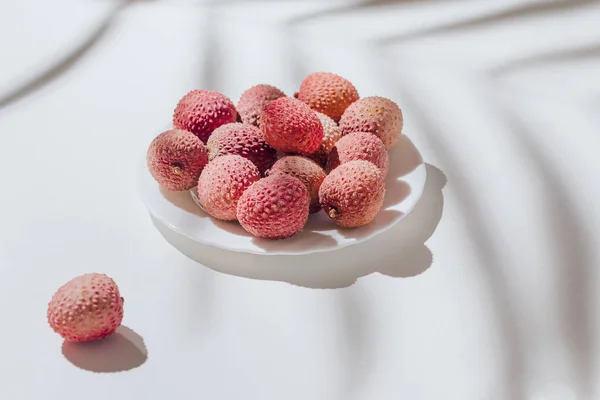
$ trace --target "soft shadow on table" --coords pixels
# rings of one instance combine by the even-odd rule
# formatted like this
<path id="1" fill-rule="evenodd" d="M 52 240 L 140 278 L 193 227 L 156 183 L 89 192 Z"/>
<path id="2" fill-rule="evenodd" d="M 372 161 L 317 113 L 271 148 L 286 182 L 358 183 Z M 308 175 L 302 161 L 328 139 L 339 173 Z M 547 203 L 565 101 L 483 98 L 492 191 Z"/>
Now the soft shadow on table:
<path id="1" fill-rule="evenodd" d="M 559 285 L 556 295 L 560 301 L 558 309 L 562 324 L 565 344 L 571 354 L 577 381 L 576 388 L 578 395 L 582 398 L 591 398 L 594 388 L 594 355 L 597 344 L 594 338 L 593 317 L 597 312 L 594 301 L 593 268 L 594 259 L 593 250 L 596 246 L 585 230 L 586 222 L 573 206 L 579 200 L 571 195 L 567 189 L 568 185 L 563 179 L 554 160 L 545 153 L 537 142 L 526 118 L 517 112 L 512 98 L 503 100 L 506 104 L 498 103 L 497 109 L 503 110 L 504 120 L 507 124 L 509 133 L 526 150 L 532 165 L 539 178 L 539 183 L 546 192 L 545 203 L 541 205 L 546 209 L 549 232 L 554 232 L 552 247 L 558 266 L 557 274 Z"/>
<path id="2" fill-rule="evenodd" d="M 434 2 L 437 0 L 364 0 L 355 2 L 336 5 L 330 8 L 318 10 L 295 16 L 285 21 L 283 26 L 287 52 L 286 57 L 287 61 L 287 67 L 297 85 L 310 73 L 315 71 L 306 69 L 306 57 L 300 44 L 304 35 L 301 29 L 305 24 L 329 17 L 334 17 L 350 13 L 367 11 L 376 7 L 409 4 L 419 2 Z"/>
<path id="3" fill-rule="evenodd" d="M 434 121 L 435 110 L 428 110 L 425 102 L 420 99 L 418 88 L 414 87 L 402 65 L 389 55 L 389 51 L 394 47 L 401 49 L 404 44 L 432 35 L 454 32 L 510 21 L 514 19 L 559 11 L 570 7 L 568 0 L 552 2 L 541 2 L 515 6 L 503 11 L 496 11 L 485 15 L 447 24 L 440 24 L 434 27 L 388 35 L 373 42 L 379 57 L 375 57 L 372 64 L 384 80 L 392 86 L 397 98 L 401 99 L 401 105 L 424 136 L 436 158 L 443 164 L 450 176 L 457 177 L 464 173 L 458 166 L 456 155 L 449 152 L 444 144 L 448 139 L 442 125 Z M 517 310 L 510 293 L 503 266 L 499 262 L 501 249 L 497 248 L 492 232 L 486 226 L 486 216 L 477 202 L 475 188 L 462 179 L 453 179 L 454 192 L 460 212 L 464 217 L 469 237 L 481 266 L 479 270 L 484 278 L 492 298 L 502 344 L 506 349 L 503 363 L 504 389 L 511 400 L 522 400 L 526 399 L 524 333 L 519 328 Z M 578 0 L 571 3 L 586 4 L 589 2 Z"/>
<path id="4" fill-rule="evenodd" d="M 7 93 L 0 93 L 0 109 L 4 108 L 13 103 L 29 95 L 50 83 L 66 73 L 86 56 L 106 35 L 115 22 L 119 13 L 130 4 L 138 2 L 149 2 L 154 0 L 120 0 L 107 14 L 97 27 L 92 30 L 84 40 L 77 40 L 73 48 L 69 51 L 67 51 L 65 56 L 48 65 L 41 66 L 40 70 L 28 80 L 21 85 L 12 89 Z"/>
<path id="5" fill-rule="evenodd" d="M 420 274 L 430 267 L 432 258 L 431 253 L 425 244 L 436 228 L 442 216 L 443 204 L 442 189 L 446 183 L 446 177 L 441 171 L 432 165 L 426 164 L 427 172 L 427 180 L 423 195 L 411 213 L 388 231 L 378 235 L 368 241 L 333 251 L 306 255 L 263 255 L 231 252 L 203 245 L 173 231 L 156 219 L 152 219 L 158 230 L 168 242 L 186 256 L 216 271 L 246 278 L 287 282 L 294 285 L 312 288 L 340 288 L 350 286 L 361 277 L 377 272 L 393 277 L 408 277 Z"/>
<path id="6" fill-rule="evenodd" d="M 468 234 L 467 240 L 471 241 L 480 266 L 477 272 L 482 274 L 492 299 L 501 337 L 501 342 L 505 349 L 505 358 L 504 372 L 506 379 L 506 389 L 511 400 L 525 400 L 524 378 L 525 374 L 525 367 L 522 332 L 518 328 L 517 319 L 514 301 L 511 300 L 510 291 L 504 275 L 504 268 L 499 262 L 501 250 L 496 247 L 493 234 L 486 226 L 486 216 L 482 211 L 475 196 L 474 188 L 462 179 L 454 179 L 453 183 L 455 191 L 456 203 L 465 221 Z M 424 107 L 415 95 L 405 88 L 402 97 L 404 105 L 426 134 L 427 140 L 436 156 L 452 172 L 452 176 L 460 176 L 462 172 L 457 169 L 453 155 L 447 152 L 444 146 L 444 131 L 435 124 Z"/>
<path id="7" fill-rule="evenodd" d="M 495 11 L 489 14 L 481 15 L 471 18 L 446 24 L 442 24 L 432 27 L 391 36 L 380 41 L 380 45 L 396 45 L 400 43 L 432 36 L 454 33 L 469 29 L 488 27 L 492 24 L 507 23 L 514 23 L 517 19 L 538 18 L 542 15 L 546 14 L 559 13 L 568 11 L 571 12 L 577 7 L 594 5 L 598 0 L 563 0 L 547 1 L 541 0 L 541 1 L 519 5 L 503 10 Z"/>
<path id="8" fill-rule="evenodd" d="M 515 72 L 519 70 L 531 67 L 536 67 L 553 63 L 570 62 L 574 61 L 596 59 L 600 58 L 600 42 L 575 48 L 570 48 L 536 55 L 512 61 L 488 71 L 489 78 L 497 78 L 507 74 Z"/>
<path id="9" fill-rule="evenodd" d="M 103 339 L 95 341 L 83 343 L 79 343 L 63 341 L 62 352 L 65 358 L 74 365 L 82 369 L 99 373 L 109 373 L 127 371 L 138 367 L 145 363 L 148 357 L 143 338 L 138 334 L 132 330 L 124 326 L 120 326 L 115 333 Z"/>

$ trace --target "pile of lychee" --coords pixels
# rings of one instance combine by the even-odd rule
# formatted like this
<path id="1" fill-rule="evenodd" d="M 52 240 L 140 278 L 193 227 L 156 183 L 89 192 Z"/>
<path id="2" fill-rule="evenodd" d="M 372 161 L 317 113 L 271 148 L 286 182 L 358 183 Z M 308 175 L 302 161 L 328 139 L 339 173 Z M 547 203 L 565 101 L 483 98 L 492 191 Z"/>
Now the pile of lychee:
<path id="1" fill-rule="evenodd" d="M 295 96 L 289 96 L 274 86 L 262 84 L 251 87 L 242 94 L 236 107 L 228 97 L 214 90 L 192 90 L 179 101 L 174 112 L 172 129 L 162 133 L 153 140 L 147 152 L 147 167 L 159 186 L 171 191 L 197 191 L 197 200 L 201 208 L 212 217 L 224 221 L 236 221 L 253 236 L 268 239 L 286 239 L 301 231 L 312 214 L 323 211 L 340 227 L 351 228 L 363 226 L 373 221 L 381 209 L 385 194 L 385 179 L 389 163 L 388 150 L 395 144 L 402 133 L 403 121 L 402 111 L 394 101 L 378 96 L 360 98 L 357 89 L 350 81 L 334 73 L 318 72 L 306 76 Z"/>

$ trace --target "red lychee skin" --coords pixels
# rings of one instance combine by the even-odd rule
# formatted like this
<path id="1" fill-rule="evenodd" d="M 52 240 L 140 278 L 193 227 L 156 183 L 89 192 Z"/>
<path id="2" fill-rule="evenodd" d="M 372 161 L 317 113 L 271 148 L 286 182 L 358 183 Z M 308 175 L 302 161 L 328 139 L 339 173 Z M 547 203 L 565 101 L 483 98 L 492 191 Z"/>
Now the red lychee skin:
<path id="1" fill-rule="evenodd" d="M 246 190 L 238 202 L 237 217 L 242 227 L 255 237 L 274 240 L 283 239 L 290 237 L 301 231 L 308 220 L 310 199 L 309 193 L 305 186 L 299 179 L 287 174 L 280 173 L 261 179 Z"/>
<path id="2" fill-rule="evenodd" d="M 121 324 L 123 317 L 123 307 L 124 301 L 114 280 L 103 274 L 91 273 L 76 277 L 59 288 L 49 303 L 47 313 L 47 318 L 52 329 L 66 340 L 74 342 L 85 342 L 104 338 L 112 334 Z"/>
<path id="3" fill-rule="evenodd" d="M 223 125 L 215 130 L 207 142 L 207 148 L 210 160 L 220 156 L 231 154 L 236 154 L 248 159 L 256 165 L 262 174 L 271 167 L 277 159 L 277 151 L 267 144 L 262 133 L 259 128 L 251 125 L 239 123 L 231 123 Z"/>
<path id="4" fill-rule="evenodd" d="M 354 160 L 341 165 L 327 175 L 319 190 L 319 197 L 321 205 L 326 213 L 341 227 L 352 228 L 366 225 L 374 220 L 382 206 L 385 194 L 385 185 L 383 173 L 373 164 L 364 160 Z"/>
<path id="5" fill-rule="evenodd" d="M 303 155 L 308 155 L 313 153 L 320 147 L 323 137 L 323 127 L 316 113 L 305 104 L 295 98 L 289 97 L 283 97 L 273 101 L 264 107 L 261 113 L 261 130 L 267 143 L 273 148 L 284 153 L 291 153 Z"/>
<path id="6" fill-rule="evenodd" d="M 249 160 L 238 155 L 224 155 L 213 160 L 207 165 L 200 176 L 198 184 L 198 198 L 202 207 L 209 214 L 215 218 L 226 221 L 231 221 L 236 220 L 236 211 L 238 202 L 245 190 L 261 178 L 258 168 Z"/>
<path id="7" fill-rule="evenodd" d="M 302 81 L 297 97 L 299 100 L 305 102 L 311 109 L 329 116 L 337 123 L 345 110 L 353 103 L 359 99 L 359 95 L 356 89 L 352 83 L 346 79 L 336 74 L 325 72 L 316 72 L 309 75 Z"/>
<path id="8" fill-rule="evenodd" d="M 314 214 L 322 209 L 319 203 L 319 189 L 326 176 L 325 172 L 314 160 L 300 156 L 285 156 L 277 161 L 267 174 L 272 175 L 279 173 L 285 173 L 300 179 L 305 185 L 309 193 L 311 200 L 309 212 Z"/>
<path id="9" fill-rule="evenodd" d="M 170 130 L 162 133 L 155 138 L 151 143 L 148 149 L 146 158 L 148 169 L 155 180 L 158 184 L 166 189 L 173 191 L 182 191 L 191 189 L 196 185 L 201 172 L 208 162 L 208 153 L 205 146 L 198 137 L 189 132 L 181 130 Z"/>
<path id="10" fill-rule="evenodd" d="M 325 168 L 326 166 L 328 157 L 333 147 L 342 136 L 339 126 L 329 117 L 324 114 L 317 112 L 317 115 L 320 120 L 323 127 L 324 133 L 323 139 L 321 145 L 317 150 L 317 151 L 308 156 L 310 158 L 318 163 L 321 167 Z"/>
<path id="11" fill-rule="evenodd" d="M 250 124 L 259 127 L 260 125 L 260 114 L 264 106 L 277 99 L 286 96 L 284 92 L 274 86 L 263 84 L 259 84 L 247 89 L 241 96 L 237 106 L 237 110 L 240 115 L 241 121 L 246 124 Z"/>
<path id="12" fill-rule="evenodd" d="M 342 137 L 333 148 L 330 154 L 328 162 L 328 170 L 332 171 L 340 165 L 349 161 L 356 160 L 365 160 L 371 162 L 379 168 L 380 168 L 384 176 L 387 175 L 389 164 L 389 158 L 387 150 L 382 141 L 376 136 L 370 133 L 362 132 L 354 132 Z"/>
<path id="13" fill-rule="evenodd" d="M 380 138 L 388 150 L 395 145 L 402 133 L 403 123 L 403 115 L 401 110 L 396 103 L 388 99 L 377 96 L 362 98 L 351 105 L 345 112 L 340 120 L 339 124 L 343 135 L 353 132 L 368 132 L 374 134 Z"/>
<path id="14" fill-rule="evenodd" d="M 235 122 L 237 118 L 237 111 L 234 105 L 230 99 L 224 95 L 216 91 L 208 90 L 193 90 L 184 96 L 178 103 L 174 112 L 173 119 L 173 128 L 190 131 L 200 138 L 205 144 L 213 131 L 220 126 L 228 123 Z"/>

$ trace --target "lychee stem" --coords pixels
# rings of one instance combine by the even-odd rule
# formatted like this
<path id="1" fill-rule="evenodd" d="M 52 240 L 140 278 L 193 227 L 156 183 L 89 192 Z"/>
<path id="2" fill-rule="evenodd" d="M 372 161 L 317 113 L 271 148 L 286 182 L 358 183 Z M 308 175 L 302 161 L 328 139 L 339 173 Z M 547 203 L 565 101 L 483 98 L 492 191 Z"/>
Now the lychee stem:
<path id="1" fill-rule="evenodd" d="M 171 167 L 174 174 L 178 175 L 182 173 L 183 169 L 181 165 L 176 163 L 174 164 L 172 164 Z"/>
<path id="2" fill-rule="evenodd" d="M 340 216 L 339 215 L 338 211 L 334 208 L 330 208 L 329 212 L 328 213 L 329 217 L 333 219 L 335 219 Z"/>

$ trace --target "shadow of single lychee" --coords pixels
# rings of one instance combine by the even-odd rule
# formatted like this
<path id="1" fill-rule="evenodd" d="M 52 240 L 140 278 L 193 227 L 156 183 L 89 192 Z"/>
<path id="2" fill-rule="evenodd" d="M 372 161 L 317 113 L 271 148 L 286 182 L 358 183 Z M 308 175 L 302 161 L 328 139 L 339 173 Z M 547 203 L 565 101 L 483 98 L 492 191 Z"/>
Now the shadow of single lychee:
<path id="1" fill-rule="evenodd" d="M 331 232 L 337 230 L 338 228 L 327 215 L 322 209 L 317 213 L 311 214 L 307 223 L 304 229 L 308 231 L 317 232 Z"/>
<path id="2" fill-rule="evenodd" d="M 423 163 L 423 160 L 419 151 L 409 137 L 403 134 L 399 138 L 397 143 L 389 150 L 389 164 L 387 176 L 387 183 L 391 180 L 396 180 L 410 173 Z"/>
<path id="3" fill-rule="evenodd" d="M 432 256 L 425 243 L 433 233 L 441 219 L 443 208 L 443 197 L 442 190 L 446 183 L 446 177 L 441 171 L 432 165 L 426 164 L 427 172 L 427 179 L 422 197 L 412 211 L 393 227 L 367 241 L 333 251 L 329 251 L 304 255 L 263 255 L 228 251 L 199 243 L 175 232 L 156 219 L 152 218 L 154 224 L 165 239 L 179 251 L 191 259 L 216 271 L 236 276 L 260 280 L 282 281 L 298 286 L 319 289 L 331 289 L 351 286 L 358 278 L 378 272 L 391 277 L 411 277 L 424 272 L 431 266 Z"/>
<path id="4" fill-rule="evenodd" d="M 384 199 L 382 206 L 383 210 L 396 205 L 403 202 L 411 193 L 411 188 L 406 182 L 399 180 L 391 180 L 386 183 L 386 189 Z"/>
<path id="5" fill-rule="evenodd" d="M 132 330 L 124 326 L 120 326 L 115 333 L 103 339 L 90 342 L 81 343 L 64 341 L 62 347 L 62 352 L 65 358 L 74 365 L 82 369 L 99 373 L 106 373 L 127 371 L 138 367 L 145 363 L 148 357 L 146 348 L 142 337 Z"/>
<path id="6" fill-rule="evenodd" d="M 189 191 L 171 191 L 161 187 L 158 189 L 165 199 L 175 206 L 185 211 L 195 215 L 199 217 L 205 218 L 209 218 L 209 215 L 198 206 L 194 201 Z"/>

